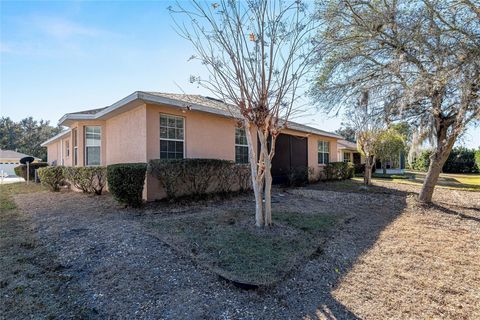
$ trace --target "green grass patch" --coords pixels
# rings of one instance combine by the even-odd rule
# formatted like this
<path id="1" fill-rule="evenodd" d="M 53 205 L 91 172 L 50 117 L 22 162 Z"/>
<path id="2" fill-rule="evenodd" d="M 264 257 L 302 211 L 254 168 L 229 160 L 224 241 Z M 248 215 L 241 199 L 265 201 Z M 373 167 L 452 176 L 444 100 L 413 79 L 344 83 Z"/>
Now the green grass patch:
<path id="1" fill-rule="evenodd" d="M 0 185 L 0 208 L 1 212 L 12 210 L 17 208 L 13 199 L 13 195 L 17 194 L 26 193 L 40 192 L 46 190 L 39 184 L 33 183 L 29 183 L 28 185 L 24 182 L 17 182 L 19 183 L 5 184 Z"/>
<path id="2" fill-rule="evenodd" d="M 391 179 L 414 179 L 415 177 L 415 175 L 411 174 L 388 174 L 378 173 L 374 173 L 373 175 L 372 173 L 372 178 Z"/>
<path id="3" fill-rule="evenodd" d="M 308 214 L 284 212 L 273 213 L 274 227 L 262 229 L 254 226 L 254 218 L 253 213 L 238 212 L 227 212 L 223 214 L 204 214 L 167 218 L 155 224 L 150 226 L 157 236 L 181 252 L 191 256 L 197 261 L 222 277 L 239 283 L 262 286 L 272 284 L 282 279 L 296 266 L 305 261 L 321 247 L 328 232 L 333 229 L 340 219 L 339 216 L 318 213 Z"/>

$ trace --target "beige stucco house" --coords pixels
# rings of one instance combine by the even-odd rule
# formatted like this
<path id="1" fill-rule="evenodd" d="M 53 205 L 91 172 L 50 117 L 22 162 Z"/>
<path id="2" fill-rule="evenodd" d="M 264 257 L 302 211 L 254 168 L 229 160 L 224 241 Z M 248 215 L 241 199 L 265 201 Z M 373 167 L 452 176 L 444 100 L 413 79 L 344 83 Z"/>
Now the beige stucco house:
<path id="1" fill-rule="evenodd" d="M 12 150 L 0 150 L 0 177 L 15 176 L 14 168 L 20 165 L 20 159 L 31 156 Z M 35 162 L 41 161 L 41 159 L 33 156 Z"/>
<path id="2" fill-rule="evenodd" d="M 237 121 L 226 104 L 216 99 L 197 95 L 173 94 L 137 91 L 107 107 L 66 114 L 60 119 L 59 124 L 69 128 L 42 144 L 48 149 L 48 162 L 54 165 L 77 166 L 104 165 L 120 163 L 147 162 L 152 159 L 185 158 L 212 158 L 230 160 L 240 163 L 248 163 L 248 151 L 244 129 L 238 128 Z M 272 171 L 273 176 L 279 178 L 290 168 L 300 166 L 307 166 L 314 169 L 314 174 L 318 175 L 326 163 L 338 160 L 337 155 L 337 140 L 342 138 L 338 135 L 289 121 L 288 129 L 283 130 L 277 141 Z M 153 176 L 147 176 L 144 196 L 146 200 L 154 200 L 162 197 L 158 182 Z"/>
<path id="3" fill-rule="evenodd" d="M 346 140 L 341 139 L 337 141 L 337 157 L 338 161 L 349 162 L 351 162 L 355 164 L 361 164 L 365 163 L 365 159 L 364 158 L 359 152 L 356 143 L 351 142 Z"/>

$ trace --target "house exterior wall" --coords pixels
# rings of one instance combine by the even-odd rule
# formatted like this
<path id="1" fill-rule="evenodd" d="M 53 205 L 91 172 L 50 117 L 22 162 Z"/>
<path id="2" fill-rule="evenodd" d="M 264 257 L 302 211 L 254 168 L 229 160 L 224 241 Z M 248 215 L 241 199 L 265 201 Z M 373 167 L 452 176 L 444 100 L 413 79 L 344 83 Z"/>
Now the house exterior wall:
<path id="1" fill-rule="evenodd" d="M 84 126 L 97 125 L 102 127 L 101 146 L 101 165 L 120 163 L 147 162 L 160 157 L 160 113 L 184 117 L 184 158 L 205 158 L 231 160 L 235 161 L 235 133 L 236 121 L 230 118 L 198 111 L 182 110 L 164 105 L 143 104 L 133 109 L 117 115 L 107 120 L 83 121 L 76 122 L 71 125 L 71 129 L 77 129 L 78 135 L 78 166 L 85 166 L 85 147 Z M 308 166 L 313 168 L 312 180 L 319 176 L 325 165 L 318 164 L 318 141 L 330 141 L 330 161 L 338 161 L 337 152 L 337 139 L 329 137 L 306 133 L 290 129 L 286 129 L 281 133 L 304 137 L 307 137 L 308 149 Z M 61 140 L 70 140 L 70 155 L 68 159 L 64 158 L 64 164 L 68 166 L 73 165 L 73 149 L 72 132 L 67 136 L 48 144 L 48 162 L 57 160 L 57 164 L 61 165 Z M 156 178 L 147 174 L 143 197 L 148 200 L 162 199 L 165 195 Z M 257 139 L 254 139 L 254 147 L 257 151 Z M 64 142 L 62 147 L 66 147 Z"/>
<path id="2" fill-rule="evenodd" d="M 105 130 L 106 150 L 105 161 L 106 165 L 118 163 L 125 163 L 146 162 L 147 149 L 146 130 L 146 106 L 144 104 L 134 109 L 118 115 L 105 121 Z"/>

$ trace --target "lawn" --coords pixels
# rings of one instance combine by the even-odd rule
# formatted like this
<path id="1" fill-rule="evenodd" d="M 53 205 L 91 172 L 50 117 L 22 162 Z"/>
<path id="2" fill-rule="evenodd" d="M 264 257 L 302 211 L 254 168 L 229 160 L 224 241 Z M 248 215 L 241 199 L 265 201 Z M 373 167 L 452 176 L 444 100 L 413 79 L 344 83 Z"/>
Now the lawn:
<path id="1" fill-rule="evenodd" d="M 470 191 L 480 191 L 480 174 L 457 174 L 441 173 L 436 187 Z M 425 172 L 413 171 L 406 171 L 404 175 L 394 174 L 383 174 L 378 172 L 373 174 L 373 180 L 382 181 L 391 181 L 397 183 L 407 184 L 422 185 L 424 181 L 426 174 Z M 358 181 L 362 180 L 362 177 L 359 176 L 353 179 Z"/>
<path id="2" fill-rule="evenodd" d="M 283 278 L 295 267 L 320 250 L 328 233 L 333 229 L 340 219 L 340 215 L 334 215 L 318 213 L 274 212 L 275 224 L 272 228 L 259 229 L 252 225 L 252 212 L 231 211 L 220 214 L 189 215 L 182 217 L 167 218 L 151 226 L 160 238 L 181 252 L 190 256 L 200 263 L 224 278 L 242 285 L 259 286 L 267 286 L 277 282 Z"/>

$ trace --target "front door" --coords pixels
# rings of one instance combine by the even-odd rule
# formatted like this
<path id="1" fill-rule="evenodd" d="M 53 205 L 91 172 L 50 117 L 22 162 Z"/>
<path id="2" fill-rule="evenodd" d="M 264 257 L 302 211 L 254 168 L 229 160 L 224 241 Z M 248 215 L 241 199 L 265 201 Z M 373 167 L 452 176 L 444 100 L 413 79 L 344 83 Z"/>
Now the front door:
<path id="1" fill-rule="evenodd" d="M 277 137 L 276 144 L 275 154 L 272 161 L 272 176 L 274 184 L 281 184 L 286 183 L 288 179 L 286 175 L 290 174 L 293 170 L 307 170 L 308 166 L 308 161 L 307 157 L 308 153 L 307 137 L 301 137 L 285 134 L 281 134 Z"/>

